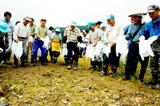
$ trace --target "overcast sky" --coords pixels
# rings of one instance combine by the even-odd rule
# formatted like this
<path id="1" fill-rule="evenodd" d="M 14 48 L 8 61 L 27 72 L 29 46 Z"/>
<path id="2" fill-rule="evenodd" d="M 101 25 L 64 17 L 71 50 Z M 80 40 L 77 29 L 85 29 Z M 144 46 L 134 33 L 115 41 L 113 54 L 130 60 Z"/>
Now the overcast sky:
<path id="1" fill-rule="evenodd" d="M 47 20 L 47 26 L 59 27 L 60 26 L 65 26 L 69 25 L 71 20 L 76 20 L 78 25 L 85 25 L 90 21 L 104 21 L 107 15 L 111 13 L 115 15 L 116 21 L 124 25 L 128 24 L 130 21 L 129 17 L 128 19 L 128 14 L 132 12 L 135 9 L 140 9 L 144 11 L 147 11 L 147 7 L 152 4 L 156 4 L 160 6 L 160 0 L 0 0 L 0 19 L 4 18 L 3 17 L 3 13 L 6 11 L 10 11 L 11 12 L 13 16 L 11 20 L 15 23 L 15 22 L 19 20 L 22 21 L 23 17 L 28 16 L 32 17 L 35 19 L 35 23 L 38 24 L 41 18 L 46 18 Z M 150 19 L 148 15 L 146 15 L 144 19 L 145 21 L 149 21 Z"/>

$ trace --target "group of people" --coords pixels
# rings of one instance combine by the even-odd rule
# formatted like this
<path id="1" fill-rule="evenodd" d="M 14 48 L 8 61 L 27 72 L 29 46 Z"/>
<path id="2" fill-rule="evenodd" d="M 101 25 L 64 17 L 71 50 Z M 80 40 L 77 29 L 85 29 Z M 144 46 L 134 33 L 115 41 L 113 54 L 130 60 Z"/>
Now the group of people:
<path id="1" fill-rule="evenodd" d="M 38 26 L 34 25 L 34 19 L 27 16 L 23 18 L 23 22 L 17 22 L 15 27 L 10 20 L 11 16 L 12 16 L 10 12 L 4 12 L 4 19 L 0 21 L 0 60 L 3 63 L 9 63 L 10 59 L 12 43 L 13 42 L 19 43 L 19 41 L 23 41 L 22 42 L 23 53 L 21 57 L 21 67 L 25 67 L 24 63 L 29 60 L 28 59 L 29 50 L 31 50 L 31 66 L 35 66 L 36 59 L 39 48 L 41 52 L 41 59 L 42 65 L 46 65 L 48 52 L 53 62 L 55 63 L 59 62 L 57 60 L 60 54 L 60 45 L 63 45 L 63 49 L 67 49 L 67 55 L 64 57 L 69 69 L 74 68 L 72 69 L 77 70 L 79 56 L 82 57 L 82 53 L 86 54 L 85 53 L 90 46 L 95 47 L 101 43 L 103 47 L 98 55 L 94 55 L 90 62 L 90 69 L 96 70 L 100 71 L 103 70 L 100 76 L 105 76 L 109 73 L 112 78 L 116 73 L 119 66 L 120 56 L 123 54 L 117 53 L 116 48 L 118 45 L 117 40 L 119 36 L 124 37 L 128 42 L 127 47 L 128 45 L 128 52 L 126 60 L 125 69 L 125 74 L 123 80 L 129 80 L 131 76 L 135 74 L 138 63 L 140 61 L 141 67 L 139 76 L 139 80 L 144 83 L 144 76 L 148 65 L 149 57 L 148 55 L 142 59 L 139 53 L 140 51 L 139 44 L 146 40 L 151 39 L 154 41 L 150 43 L 154 56 L 150 56 L 150 67 L 152 72 L 152 76 L 153 80 L 148 84 L 153 84 L 152 89 L 160 89 L 160 83 L 159 81 L 160 75 L 160 18 L 159 14 L 160 14 L 160 7 L 154 4 L 148 7 L 146 13 L 138 9 L 134 10 L 131 14 L 127 15 L 131 18 L 131 23 L 125 28 L 121 25 L 115 20 L 115 16 L 113 14 L 109 14 L 106 18 L 107 24 L 100 21 L 96 22 L 88 22 L 88 27 L 89 31 L 85 30 L 80 31 L 80 29 L 76 25 L 78 24 L 74 21 L 71 21 L 71 24 L 65 28 L 64 32 L 63 41 L 60 32 L 60 29 L 56 28 L 55 32 L 53 27 L 49 27 L 49 30 L 45 25 L 47 21 L 46 19 L 41 19 Z M 143 22 L 143 17 L 148 13 L 152 21 L 148 22 Z M 16 56 L 14 56 L 14 67 L 18 69 L 18 60 Z M 48 36 L 49 40 L 47 47 L 45 45 L 45 40 Z M 110 51 L 109 54 L 106 54 L 106 48 Z M 31 42 L 31 37 L 35 39 Z M 98 69 L 95 67 L 98 66 Z M 110 50 L 108 48 L 109 46 Z"/>

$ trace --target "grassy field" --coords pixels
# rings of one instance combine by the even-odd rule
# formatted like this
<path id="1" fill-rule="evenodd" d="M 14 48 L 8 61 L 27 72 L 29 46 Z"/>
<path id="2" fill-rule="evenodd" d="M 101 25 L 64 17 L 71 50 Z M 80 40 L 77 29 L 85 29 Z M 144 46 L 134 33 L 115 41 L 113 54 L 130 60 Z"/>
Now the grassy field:
<path id="1" fill-rule="evenodd" d="M 108 76 L 104 77 L 99 76 L 100 72 L 88 70 L 89 66 L 89 60 L 85 60 L 85 58 L 80 58 L 79 61 L 78 71 L 71 70 L 67 70 L 67 66 L 63 66 L 63 59 L 59 57 L 59 61 L 58 65 L 49 62 L 47 66 L 41 66 L 40 62 L 37 62 L 35 67 L 30 67 L 30 63 L 26 63 L 27 67 L 25 68 L 13 68 L 13 65 L 5 65 L 0 67 L 0 103 L 5 103 L 11 106 L 160 106 L 160 90 L 152 90 L 150 86 L 142 83 L 134 77 L 129 81 L 124 81 L 122 80 L 124 72 L 124 64 L 121 63 L 120 67 L 116 75 L 112 78 Z M 148 69 L 144 79 L 147 81 L 151 80 L 150 70 Z M 137 77 L 139 72 L 137 71 Z"/>

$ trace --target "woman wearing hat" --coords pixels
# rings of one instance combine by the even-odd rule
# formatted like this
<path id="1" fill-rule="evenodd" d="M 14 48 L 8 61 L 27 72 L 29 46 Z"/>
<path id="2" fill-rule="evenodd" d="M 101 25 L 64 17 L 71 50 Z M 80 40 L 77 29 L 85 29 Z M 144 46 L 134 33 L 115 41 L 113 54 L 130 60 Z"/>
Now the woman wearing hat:
<path id="1" fill-rule="evenodd" d="M 8 33 L 8 28 L 7 24 L 3 23 L 0 23 L 0 63 L 3 59 L 4 61 L 5 56 L 5 52 L 4 39 L 4 35 L 5 37 L 5 41 L 7 41 L 8 35 L 7 31 Z"/>
<path id="2" fill-rule="evenodd" d="M 53 62 L 57 64 L 57 60 L 60 54 L 60 46 L 62 38 L 60 33 L 60 29 L 58 28 L 54 31 L 56 32 L 52 34 L 51 39 L 51 49 L 53 57 Z"/>
<path id="3" fill-rule="evenodd" d="M 146 69 L 148 64 L 148 58 L 150 57 L 146 57 L 143 62 L 139 54 L 139 38 L 141 34 L 143 29 L 146 27 L 147 23 L 143 22 L 142 21 L 143 16 L 147 14 L 146 13 L 140 10 L 137 9 L 133 11 L 129 16 L 130 17 L 132 17 L 133 21 L 133 22 L 130 26 L 126 35 L 126 38 L 129 42 L 130 40 L 129 48 L 128 46 L 129 52 L 128 50 L 128 55 L 125 68 L 125 78 L 124 76 L 123 80 L 128 80 L 130 79 L 130 75 L 134 75 L 135 74 L 138 62 L 139 60 L 141 64 L 141 68 L 139 76 L 140 81 L 143 82 L 145 71 L 146 73 Z"/>

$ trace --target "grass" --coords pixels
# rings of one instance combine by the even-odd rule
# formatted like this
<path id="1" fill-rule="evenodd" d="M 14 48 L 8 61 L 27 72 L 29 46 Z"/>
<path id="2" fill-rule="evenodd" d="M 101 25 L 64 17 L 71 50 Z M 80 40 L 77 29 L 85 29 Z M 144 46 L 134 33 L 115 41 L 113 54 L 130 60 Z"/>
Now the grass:
<path id="1" fill-rule="evenodd" d="M 3 102 L 8 104 L 12 106 L 67 106 L 113 106 L 122 105 L 127 106 L 131 105 L 135 106 L 140 105 L 144 106 L 153 105 L 158 106 L 160 103 L 160 90 L 152 90 L 149 86 L 142 83 L 135 79 L 133 79 L 130 81 L 122 81 L 123 76 L 124 72 L 124 65 L 125 64 L 121 63 L 116 76 L 112 78 L 108 76 L 104 77 L 99 76 L 100 72 L 88 70 L 89 66 L 89 61 L 84 58 L 79 58 L 79 65 L 77 71 L 71 70 L 67 70 L 67 66 L 63 66 L 63 59 L 59 57 L 59 64 L 57 65 L 49 62 L 47 66 L 41 66 L 39 61 L 37 62 L 35 67 L 30 67 L 30 63 L 26 63 L 27 67 L 25 68 L 20 67 L 16 69 L 11 65 L 5 65 L 0 67 L 0 103 Z M 150 70 L 148 69 L 145 76 L 145 81 L 149 81 L 151 78 Z M 137 71 L 137 77 L 139 72 Z"/>

